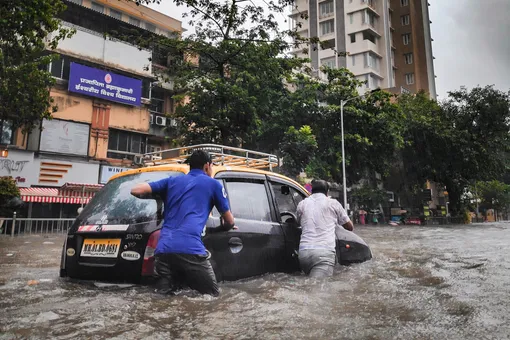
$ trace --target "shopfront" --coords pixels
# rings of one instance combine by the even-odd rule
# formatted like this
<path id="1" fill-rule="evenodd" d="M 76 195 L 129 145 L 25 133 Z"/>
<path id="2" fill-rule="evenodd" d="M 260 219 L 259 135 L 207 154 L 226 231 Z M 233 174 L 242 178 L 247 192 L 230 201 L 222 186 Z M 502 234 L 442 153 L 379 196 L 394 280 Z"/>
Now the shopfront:
<path id="1" fill-rule="evenodd" d="M 15 179 L 20 190 L 21 198 L 24 203 L 22 207 L 18 212 L 18 217 L 37 218 L 76 218 L 78 208 L 87 204 L 97 191 L 101 189 L 103 185 L 98 183 L 99 173 L 99 164 L 85 161 L 80 162 L 63 160 L 58 158 L 51 158 L 35 157 L 33 152 L 11 149 L 6 158 L 0 158 L 0 176 L 9 176 Z"/>

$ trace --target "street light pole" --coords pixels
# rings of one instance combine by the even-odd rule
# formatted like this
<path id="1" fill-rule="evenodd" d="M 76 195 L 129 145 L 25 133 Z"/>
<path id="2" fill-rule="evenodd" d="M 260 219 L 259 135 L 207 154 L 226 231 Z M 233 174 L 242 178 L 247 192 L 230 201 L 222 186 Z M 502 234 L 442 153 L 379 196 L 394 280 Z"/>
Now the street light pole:
<path id="1" fill-rule="evenodd" d="M 344 135 L 344 106 L 347 102 L 349 100 L 341 100 L 340 106 L 341 116 L 341 141 L 342 163 L 343 185 L 343 196 L 344 208 L 347 212 L 348 208 L 347 199 L 346 176 L 345 156 Z"/>
<path id="2" fill-rule="evenodd" d="M 344 140 L 344 107 L 346 103 L 357 98 L 362 98 L 369 94 L 382 91 L 378 88 L 362 95 L 358 97 L 349 98 L 345 100 L 341 100 L 340 104 L 341 122 L 341 139 L 342 157 L 342 161 L 343 183 L 343 195 L 344 209 L 348 210 L 347 196 L 346 177 L 345 151 Z"/>

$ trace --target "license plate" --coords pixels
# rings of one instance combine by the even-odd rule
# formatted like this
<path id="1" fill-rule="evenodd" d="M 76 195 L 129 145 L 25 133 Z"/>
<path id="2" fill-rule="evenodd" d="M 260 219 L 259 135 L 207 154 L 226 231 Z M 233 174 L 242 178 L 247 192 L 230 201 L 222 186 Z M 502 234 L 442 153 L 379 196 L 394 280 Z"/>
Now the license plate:
<path id="1" fill-rule="evenodd" d="M 112 258 L 116 258 L 118 254 L 121 242 L 121 239 L 85 239 L 82 247 L 81 254 L 82 257 L 93 257 Z"/>

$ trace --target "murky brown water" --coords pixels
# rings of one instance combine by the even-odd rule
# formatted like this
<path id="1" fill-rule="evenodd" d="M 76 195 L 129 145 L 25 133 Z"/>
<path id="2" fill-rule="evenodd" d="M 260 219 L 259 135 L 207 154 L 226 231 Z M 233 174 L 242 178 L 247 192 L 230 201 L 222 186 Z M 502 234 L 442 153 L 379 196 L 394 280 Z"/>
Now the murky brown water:
<path id="1" fill-rule="evenodd" d="M 34 236 L 11 239 L 7 237 L 0 238 L 0 339 L 88 338 L 139 339 L 250 339 L 254 338 L 275 339 L 305 338 L 314 339 L 508 339 L 510 334 L 510 225 L 502 223 L 456 227 L 359 227 L 357 231 L 371 246 L 375 257 L 372 261 L 347 268 L 338 267 L 333 278 L 318 284 L 303 277 L 281 274 L 269 275 L 244 281 L 221 284 L 222 293 L 219 298 L 186 295 L 161 299 L 145 287 L 99 288 L 92 285 L 73 283 L 58 278 L 58 269 L 63 238 Z"/>

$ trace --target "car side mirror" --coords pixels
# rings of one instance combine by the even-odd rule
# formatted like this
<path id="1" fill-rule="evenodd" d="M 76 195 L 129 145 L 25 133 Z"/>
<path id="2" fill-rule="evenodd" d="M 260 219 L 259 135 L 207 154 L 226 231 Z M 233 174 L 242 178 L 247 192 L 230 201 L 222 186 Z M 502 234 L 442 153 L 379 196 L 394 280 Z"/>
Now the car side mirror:
<path id="1" fill-rule="evenodd" d="M 281 194 L 285 195 L 289 195 L 290 193 L 290 187 L 285 185 L 282 185 L 280 190 L 281 192 Z"/>

